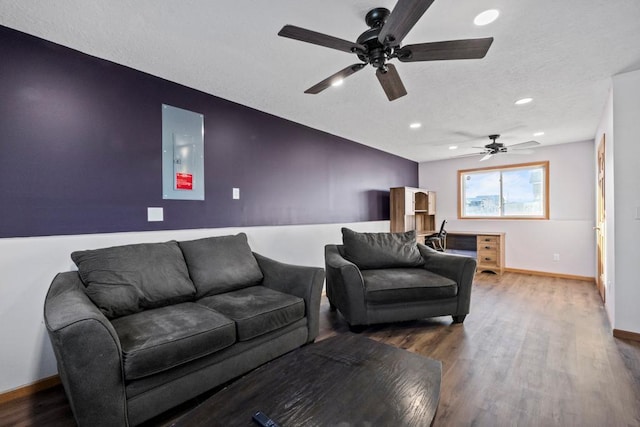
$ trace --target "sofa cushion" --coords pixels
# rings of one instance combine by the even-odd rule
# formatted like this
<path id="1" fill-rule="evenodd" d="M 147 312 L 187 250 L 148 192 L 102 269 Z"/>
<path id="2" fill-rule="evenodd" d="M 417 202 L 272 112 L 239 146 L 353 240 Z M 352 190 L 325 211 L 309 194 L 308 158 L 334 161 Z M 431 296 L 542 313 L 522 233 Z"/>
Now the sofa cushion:
<path id="1" fill-rule="evenodd" d="M 189 272 L 197 290 L 196 298 L 200 298 L 205 296 L 218 294 L 259 284 L 263 278 L 262 272 L 247 242 L 247 237 L 245 233 L 240 233 L 234 236 L 226 236 L 212 237 L 189 241 L 179 242 L 189 269 Z"/>
<path id="2" fill-rule="evenodd" d="M 109 319 L 138 312 L 145 309 L 163 306 L 191 300 L 194 296 L 196 290 L 190 279 L 186 263 L 176 241 L 160 243 L 137 244 L 98 249 L 72 252 L 71 257 L 78 268 L 80 276 L 86 287 L 86 292 L 89 297 Z"/>
<path id="3" fill-rule="evenodd" d="M 238 341 L 245 341 L 286 326 L 304 317 L 305 311 L 304 300 L 298 297 L 280 292 L 263 286 L 256 286 L 199 299 L 198 302 L 217 311 L 234 320 L 236 324 Z"/>
<path id="4" fill-rule="evenodd" d="M 415 267 L 423 265 L 424 261 L 417 247 L 415 230 L 402 233 L 361 233 L 342 227 L 343 242 L 345 250 L 345 258 L 357 265 L 359 269 L 373 269 Z"/>
<path id="5" fill-rule="evenodd" d="M 395 303 L 404 303 L 454 297 L 457 295 L 458 289 L 456 282 L 452 280 L 421 268 L 395 268 L 391 269 L 375 269 L 361 271 L 365 288 L 365 298 L 367 303 L 380 303 L 384 304 Z"/>
<path id="6" fill-rule="evenodd" d="M 209 308 L 199 304 L 188 302 L 146 311 L 114 319 L 112 323 L 120 339 L 123 355 L 125 378 L 130 381 L 163 371 L 210 354 L 232 345 L 235 341 L 235 326 L 232 320 Z"/>

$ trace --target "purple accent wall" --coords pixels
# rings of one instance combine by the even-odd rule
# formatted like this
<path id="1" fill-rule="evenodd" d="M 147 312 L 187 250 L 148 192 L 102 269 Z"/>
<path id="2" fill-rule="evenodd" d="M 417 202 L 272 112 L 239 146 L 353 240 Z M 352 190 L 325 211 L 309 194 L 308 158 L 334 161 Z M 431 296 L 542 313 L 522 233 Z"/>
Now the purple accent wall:
<path id="1" fill-rule="evenodd" d="M 418 164 L 414 162 L 119 65 L 84 54 L 5 27 L 0 27 L 0 238 L 8 237 L 241 226 L 327 223 L 384 220 L 389 218 L 389 187 L 418 185 Z M 161 146 L 161 107 L 163 103 L 201 113 L 205 115 L 205 201 L 167 201 L 162 199 Z M 164 207 L 164 222 L 147 223 L 146 207 Z M 240 187 L 241 200 L 231 200 L 232 187 Z"/>

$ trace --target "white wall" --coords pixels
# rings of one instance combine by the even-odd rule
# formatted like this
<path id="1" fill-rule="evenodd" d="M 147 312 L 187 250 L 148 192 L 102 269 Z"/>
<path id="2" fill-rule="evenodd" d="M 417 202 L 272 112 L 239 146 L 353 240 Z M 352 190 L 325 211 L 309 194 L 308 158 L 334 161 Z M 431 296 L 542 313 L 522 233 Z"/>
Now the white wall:
<path id="1" fill-rule="evenodd" d="M 89 249 L 134 243 L 195 239 L 209 236 L 234 234 L 240 232 L 247 233 L 250 246 L 255 251 L 269 257 L 288 263 L 324 267 L 324 244 L 342 242 L 340 227 L 346 226 L 358 231 L 389 231 L 389 221 L 377 221 L 346 224 L 208 229 L 81 235 L 0 239 L 0 269 L 2 273 L 0 285 L 0 342 L 2 346 L 0 353 L 0 393 L 12 390 L 55 374 L 57 370 L 55 360 L 44 325 L 43 316 L 43 303 L 49 286 L 56 273 L 76 269 L 70 258 L 70 253 L 76 250 Z"/>
<path id="2" fill-rule="evenodd" d="M 638 306 L 640 299 L 640 281 L 639 277 L 640 245 L 640 70 L 613 76 L 613 129 L 616 137 L 613 143 L 614 205 L 613 219 L 615 223 L 614 236 L 614 254 L 613 263 L 615 271 L 614 279 L 615 299 L 614 328 L 631 332 L 640 333 L 640 310 Z"/>
<path id="3" fill-rule="evenodd" d="M 473 157 L 421 163 L 419 167 L 419 177 L 420 187 L 437 192 L 437 224 L 447 218 L 447 229 L 453 231 L 492 231 L 505 232 L 506 247 L 505 262 L 507 268 L 519 269 L 591 277 L 595 277 L 595 239 L 594 186 L 595 174 L 593 162 L 593 140 L 566 144 L 536 148 L 535 153 L 527 156 L 506 154 L 498 155 L 484 162 L 479 162 L 479 157 Z M 457 216 L 457 170 L 504 165 L 549 160 L 550 176 L 550 220 L 460 220 Z M 553 261 L 553 253 L 560 254 L 560 262 Z"/>

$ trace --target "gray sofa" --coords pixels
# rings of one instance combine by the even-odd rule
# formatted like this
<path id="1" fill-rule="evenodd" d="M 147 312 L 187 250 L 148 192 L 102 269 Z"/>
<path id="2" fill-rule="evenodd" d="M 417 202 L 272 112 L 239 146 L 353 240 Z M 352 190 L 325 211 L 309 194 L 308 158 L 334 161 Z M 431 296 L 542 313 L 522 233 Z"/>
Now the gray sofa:
<path id="1" fill-rule="evenodd" d="M 252 252 L 244 234 L 188 241 L 141 244 L 75 252 L 71 256 L 79 270 L 61 273 L 54 278 L 45 300 L 44 318 L 57 361 L 59 373 L 77 423 L 81 426 L 123 426 L 139 424 L 169 409 L 315 339 L 319 330 L 319 306 L 324 274 L 324 269 L 283 264 Z"/>
<path id="2" fill-rule="evenodd" d="M 359 233 L 343 227 L 343 245 L 325 245 L 326 292 L 332 309 L 337 309 L 347 321 L 351 329 L 356 332 L 366 325 L 419 319 L 423 318 L 450 315 L 455 323 L 462 323 L 469 312 L 473 279 L 476 267 L 476 260 L 470 257 L 441 253 L 417 242 L 414 230 L 404 233 Z"/>

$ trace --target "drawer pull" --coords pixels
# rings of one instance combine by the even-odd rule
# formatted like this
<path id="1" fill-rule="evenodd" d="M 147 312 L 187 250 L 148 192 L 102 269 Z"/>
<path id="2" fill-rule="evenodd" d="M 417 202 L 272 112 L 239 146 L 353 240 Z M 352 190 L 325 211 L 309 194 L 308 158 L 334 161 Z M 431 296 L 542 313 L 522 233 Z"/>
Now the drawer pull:
<path id="1" fill-rule="evenodd" d="M 485 257 L 484 260 L 487 261 L 491 261 L 491 258 Z"/>
<path id="2" fill-rule="evenodd" d="M 485 249 L 491 249 L 491 247 L 489 246 L 485 246 Z"/>
<path id="3" fill-rule="evenodd" d="M 485 242 L 489 242 L 492 240 L 489 238 L 485 238 L 484 240 Z"/>

